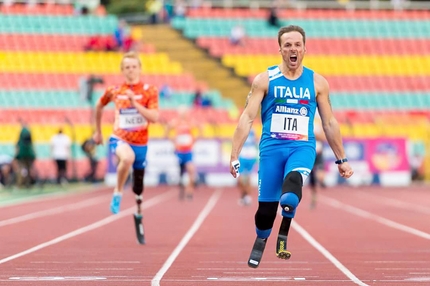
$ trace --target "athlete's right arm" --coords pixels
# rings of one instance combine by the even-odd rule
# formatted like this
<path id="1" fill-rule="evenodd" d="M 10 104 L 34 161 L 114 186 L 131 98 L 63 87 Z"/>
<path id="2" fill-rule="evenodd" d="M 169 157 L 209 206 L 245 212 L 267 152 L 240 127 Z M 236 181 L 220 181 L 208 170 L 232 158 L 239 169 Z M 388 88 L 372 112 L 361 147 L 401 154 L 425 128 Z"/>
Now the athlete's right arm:
<path id="1" fill-rule="evenodd" d="M 95 133 L 93 136 L 93 140 L 94 140 L 96 144 L 102 144 L 103 142 L 101 123 L 102 115 L 104 106 L 105 106 L 111 101 L 112 95 L 112 88 L 108 88 L 99 100 L 96 105 L 95 110 Z"/>
<path id="2" fill-rule="evenodd" d="M 238 157 L 245 141 L 248 136 L 254 120 L 256 117 L 262 101 L 267 92 L 268 82 L 269 81 L 267 72 L 263 72 L 256 76 L 253 81 L 251 89 L 247 97 L 245 107 L 239 119 L 239 121 L 234 133 L 232 143 L 231 159 L 231 163 L 236 160 L 238 160 Z M 232 164 L 230 164 L 232 176 L 236 178 L 236 170 L 232 166 Z"/>

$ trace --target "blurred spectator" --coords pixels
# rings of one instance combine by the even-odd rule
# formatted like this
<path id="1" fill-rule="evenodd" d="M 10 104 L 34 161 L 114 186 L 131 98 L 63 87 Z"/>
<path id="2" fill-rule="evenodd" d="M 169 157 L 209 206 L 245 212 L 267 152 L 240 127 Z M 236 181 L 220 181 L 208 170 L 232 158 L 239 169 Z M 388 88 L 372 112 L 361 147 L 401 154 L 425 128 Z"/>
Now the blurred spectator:
<path id="1" fill-rule="evenodd" d="M 16 145 L 16 151 L 15 158 L 17 161 L 17 173 L 16 171 L 17 179 L 17 183 L 18 187 L 24 186 L 28 187 L 35 182 L 33 166 L 36 156 L 33 144 L 31 132 L 25 123 L 21 121 L 22 125 L 22 128 L 20 132 L 18 141 Z"/>
<path id="2" fill-rule="evenodd" d="M 199 89 L 197 89 L 194 96 L 193 102 L 193 106 L 197 107 L 201 107 L 203 103 L 203 98 L 202 91 Z"/>
<path id="3" fill-rule="evenodd" d="M 85 15 L 92 14 L 97 10 L 100 5 L 100 0 L 73 0 L 72 4 L 73 3 L 75 14 L 80 15 Z"/>
<path id="4" fill-rule="evenodd" d="M 186 13 L 186 5 L 184 1 L 182 0 L 176 0 L 174 9 L 175 17 L 181 17 L 181 18 L 185 17 Z"/>
<path id="5" fill-rule="evenodd" d="M 124 36 L 126 32 L 126 28 L 127 30 L 129 28 L 126 21 L 124 20 L 119 20 L 117 28 L 114 31 L 114 35 L 115 43 L 117 47 L 122 47 L 124 40 Z"/>
<path id="6" fill-rule="evenodd" d="M 90 75 L 87 77 L 81 77 L 78 84 L 79 86 L 79 92 L 81 99 L 86 100 L 89 104 L 91 107 L 95 104 L 93 94 L 94 96 L 94 91 L 96 83 L 97 84 L 103 84 L 104 82 L 103 78 L 94 75 Z M 95 116 L 93 108 L 91 108 L 90 116 L 89 121 L 90 124 L 93 124 L 94 116 Z"/>
<path id="7" fill-rule="evenodd" d="M 230 43 L 235 46 L 239 45 L 242 46 L 244 45 L 245 30 L 243 26 L 239 24 L 236 24 L 231 30 L 230 39 Z"/>
<path id="8" fill-rule="evenodd" d="M 172 95 L 172 91 L 171 87 L 167 84 L 164 84 L 161 88 L 159 92 L 160 98 L 163 99 L 170 99 Z"/>
<path id="9" fill-rule="evenodd" d="M 69 137 L 65 134 L 63 132 L 62 128 L 60 128 L 57 134 L 54 135 L 51 139 L 51 154 L 52 158 L 55 162 L 57 169 L 57 181 L 56 179 L 57 184 L 62 184 L 67 182 L 67 161 L 70 157 L 71 151 L 71 141 Z"/>
<path id="10" fill-rule="evenodd" d="M 117 45 L 115 40 L 113 36 L 94 35 L 89 38 L 88 43 L 84 46 L 84 50 L 87 51 L 113 51 L 117 50 Z"/>
<path id="11" fill-rule="evenodd" d="M 103 78 L 94 75 L 90 75 L 87 77 L 81 77 L 79 81 L 79 95 L 80 93 L 82 99 L 84 99 L 90 103 L 91 106 L 93 102 L 93 97 L 95 85 L 98 84 L 103 84 L 104 82 Z"/>
<path id="12" fill-rule="evenodd" d="M 84 48 L 85 51 L 118 51 L 127 52 L 135 49 L 137 43 L 133 38 L 131 33 L 131 29 L 125 20 L 120 20 L 117 26 L 112 35 L 107 36 L 101 35 L 94 35 L 90 37 Z"/>
<path id="13" fill-rule="evenodd" d="M 280 25 L 278 15 L 278 6 L 276 1 L 274 1 L 269 11 L 269 15 L 267 20 L 269 25 L 275 27 L 280 27 Z"/>
<path id="14" fill-rule="evenodd" d="M 153 24 L 157 24 L 159 21 L 159 16 L 162 11 L 163 7 L 163 2 L 160 0 L 149 0 L 146 5 L 147 10 L 150 15 L 150 23 Z"/>
<path id="15" fill-rule="evenodd" d="M 129 26 L 125 20 L 120 20 L 117 27 L 114 32 L 114 36 L 115 44 L 116 49 L 124 52 L 128 52 L 134 48 L 134 41 L 132 38 L 131 34 L 131 30 Z"/>
<path id="16" fill-rule="evenodd" d="M 83 144 L 81 146 L 82 151 L 84 152 L 88 159 L 89 160 L 90 170 L 86 176 L 85 175 L 85 180 L 89 182 L 95 182 L 96 180 L 96 174 L 98 163 L 97 159 L 96 158 L 96 145 L 93 139 L 91 138 L 86 140 L 85 140 Z"/>
<path id="17" fill-rule="evenodd" d="M 201 89 L 197 89 L 195 93 L 195 94 L 192 105 L 195 107 L 208 107 L 212 106 L 212 103 L 210 99 L 204 96 L 203 95 Z"/>
<path id="18" fill-rule="evenodd" d="M 423 169 L 424 157 L 420 152 L 415 150 L 413 154 L 411 155 L 409 159 L 411 171 L 411 177 L 413 181 L 419 181 L 423 179 Z"/>
<path id="19" fill-rule="evenodd" d="M 164 22 L 169 23 L 170 21 L 174 16 L 175 15 L 174 10 L 174 5 L 171 3 L 166 1 L 164 5 Z"/>
<path id="20" fill-rule="evenodd" d="M 12 183 L 13 165 L 12 167 L 13 161 L 13 157 L 10 156 L 5 154 L 1 154 L 3 155 L 0 155 L 0 185 L 7 187 L 9 187 Z"/>
<path id="21" fill-rule="evenodd" d="M 202 106 L 203 107 L 211 107 L 212 105 L 212 101 L 207 97 L 203 97 Z"/>

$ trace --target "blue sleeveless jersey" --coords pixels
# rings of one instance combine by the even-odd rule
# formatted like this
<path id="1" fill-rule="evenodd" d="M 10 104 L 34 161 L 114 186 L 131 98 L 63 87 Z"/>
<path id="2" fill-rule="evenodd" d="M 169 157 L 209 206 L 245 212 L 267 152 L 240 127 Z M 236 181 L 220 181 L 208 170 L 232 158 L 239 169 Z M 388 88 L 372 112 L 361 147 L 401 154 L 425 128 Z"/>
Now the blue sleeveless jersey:
<path id="1" fill-rule="evenodd" d="M 302 74 L 297 80 L 289 80 L 283 75 L 278 66 L 273 66 L 268 69 L 269 80 L 268 91 L 261 104 L 261 114 L 263 129 L 260 144 L 260 151 L 264 151 L 266 147 L 282 147 L 315 146 L 314 126 L 313 126 L 316 107 L 317 106 L 314 82 L 314 72 L 304 66 Z"/>

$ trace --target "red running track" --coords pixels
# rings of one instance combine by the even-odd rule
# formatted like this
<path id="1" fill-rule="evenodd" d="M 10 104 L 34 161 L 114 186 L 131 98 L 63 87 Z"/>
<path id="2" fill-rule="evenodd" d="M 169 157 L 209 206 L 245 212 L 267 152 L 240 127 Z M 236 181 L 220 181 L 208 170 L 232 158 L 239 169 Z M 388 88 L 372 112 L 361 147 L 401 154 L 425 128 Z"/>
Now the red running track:
<path id="1" fill-rule="evenodd" d="M 147 188 L 144 198 L 144 220 L 147 244 L 142 246 L 135 242 L 132 214 L 135 205 L 130 191 L 125 193 L 121 214 L 109 215 L 108 207 L 111 191 L 107 189 L 102 189 L 39 200 L 29 203 L 0 207 L 0 285 L 55 285 L 85 285 L 284 285 L 288 283 L 299 283 L 303 285 L 428 285 L 430 281 L 430 257 L 429 253 L 430 231 L 430 207 L 426 204 L 430 199 L 430 194 L 425 187 L 397 188 L 332 188 L 321 191 L 317 207 L 310 210 L 308 189 L 304 189 L 304 196 L 289 237 L 289 247 L 293 257 L 288 261 L 278 260 L 275 255 L 275 239 L 280 220 L 278 217 L 260 266 L 256 269 L 247 268 L 246 262 L 254 239 L 253 215 L 257 206 L 255 202 L 249 207 L 242 207 L 237 204 L 238 192 L 233 188 L 199 188 L 196 192 L 194 201 L 178 201 L 175 187 Z"/>

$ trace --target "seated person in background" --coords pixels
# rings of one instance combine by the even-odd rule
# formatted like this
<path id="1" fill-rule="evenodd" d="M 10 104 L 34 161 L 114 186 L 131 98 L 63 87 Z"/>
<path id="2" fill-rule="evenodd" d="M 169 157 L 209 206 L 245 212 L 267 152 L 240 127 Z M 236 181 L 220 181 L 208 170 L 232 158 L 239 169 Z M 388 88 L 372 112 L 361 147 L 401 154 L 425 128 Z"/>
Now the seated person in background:
<path id="1" fill-rule="evenodd" d="M 237 25 L 236 25 L 231 29 L 230 40 L 231 45 L 236 46 L 238 45 L 243 46 L 244 44 L 245 31 L 243 27 L 239 24 Z"/>
<path id="2" fill-rule="evenodd" d="M 193 102 L 193 106 L 198 107 L 202 106 L 203 98 L 203 97 L 201 89 L 197 89 L 194 96 Z"/>
<path id="3" fill-rule="evenodd" d="M 208 107 L 212 106 L 212 103 L 210 99 L 204 96 L 200 88 L 196 90 L 194 98 L 192 104 L 195 107 Z"/>
<path id="4" fill-rule="evenodd" d="M 115 41 L 116 49 L 125 52 L 131 51 L 134 47 L 134 41 L 131 35 L 131 30 L 129 26 L 125 20 L 120 20 L 118 24 L 118 26 L 115 30 L 113 35 Z"/>
<path id="5" fill-rule="evenodd" d="M 160 97 L 160 98 L 165 99 L 170 99 L 172 95 L 172 89 L 168 84 L 164 84 L 161 88 L 159 93 Z"/>

